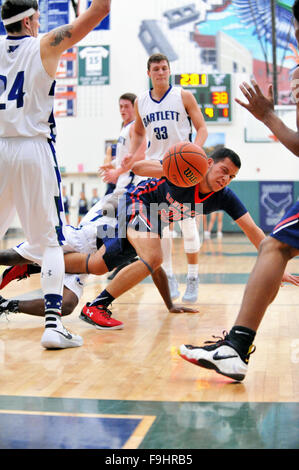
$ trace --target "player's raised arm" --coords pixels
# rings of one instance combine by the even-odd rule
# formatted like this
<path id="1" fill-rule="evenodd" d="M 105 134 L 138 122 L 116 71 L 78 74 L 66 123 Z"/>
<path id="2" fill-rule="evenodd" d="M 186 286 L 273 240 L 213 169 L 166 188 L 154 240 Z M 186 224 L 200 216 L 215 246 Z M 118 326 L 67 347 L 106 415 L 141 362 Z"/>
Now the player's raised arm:
<path id="1" fill-rule="evenodd" d="M 244 82 L 240 85 L 240 89 L 247 100 L 247 103 L 235 97 L 235 101 L 244 108 L 248 110 L 254 117 L 264 123 L 268 127 L 284 146 L 290 150 L 294 155 L 299 156 L 299 69 L 296 68 L 293 75 L 291 83 L 293 97 L 296 104 L 296 114 L 297 132 L 291 129 L 276 115 L 274 107 L 272 85 L 269 85 L 267 96 L 263 94 L 260 88 L 254 79 L 251 80 L 251 84 Z"/>
<path id="2" fill-rule="evenodd" d="M 54 29 L 42 37 L 41 42 L 41 57 L 46 70 L 50 76 L 55 77 L 58 62 L 62 53 L 69 48 L 81 40 L 91 31 L 109 14 L 110 10 L 111 0 L 93 0 L 89 8 L 71 23 Z"/>

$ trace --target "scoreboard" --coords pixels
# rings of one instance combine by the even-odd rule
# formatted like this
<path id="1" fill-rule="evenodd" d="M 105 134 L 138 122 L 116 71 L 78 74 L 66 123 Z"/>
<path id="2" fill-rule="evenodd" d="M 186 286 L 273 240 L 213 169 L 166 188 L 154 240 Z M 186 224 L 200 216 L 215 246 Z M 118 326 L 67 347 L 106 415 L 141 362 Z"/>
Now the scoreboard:
<path id="1" fill-rule="evenodd" d="M 204 116 L 206 123 L 228 123 L 232 121 L 231 112 L 231 75 L 218 73 L 213 74 L 199 73 L 182 73 L 173 75 L 172 74 L 171 81 L 172 85 L 178 85 L 192 92 Z"/>

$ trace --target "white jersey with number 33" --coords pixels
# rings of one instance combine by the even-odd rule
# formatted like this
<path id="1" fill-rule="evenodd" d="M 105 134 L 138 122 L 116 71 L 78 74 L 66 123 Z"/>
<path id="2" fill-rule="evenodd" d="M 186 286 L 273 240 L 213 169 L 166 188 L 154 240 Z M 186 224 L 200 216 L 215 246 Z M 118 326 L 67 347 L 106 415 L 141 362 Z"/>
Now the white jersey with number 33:
<path id="1" fill-rule="evenodd" d="M 173 145 L 181 141 L 190 141 L 192 130 L 191 121 L 185 109 L 182 98 L 182 89 L 179 87 L 171 87 L 167 91 L 160 101 L 154 100 L 151 95 L 151 91 L 147 91 L 138 97 L 138 111 L 146 131 L 146 136 L 148 143 L 148 147 L 146 151 L 146 159 L 155 160 L 161 160 L 168 149 Z"/>

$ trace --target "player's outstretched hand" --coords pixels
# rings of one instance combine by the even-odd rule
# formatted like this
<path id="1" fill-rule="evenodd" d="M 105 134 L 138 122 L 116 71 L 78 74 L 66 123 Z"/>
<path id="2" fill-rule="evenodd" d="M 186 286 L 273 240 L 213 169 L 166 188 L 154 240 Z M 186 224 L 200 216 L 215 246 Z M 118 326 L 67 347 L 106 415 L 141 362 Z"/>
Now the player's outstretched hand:
<path id="1" fill-rule="evenodd" d="M 194 309 L 177 304 L 174 304 L 169 310 L 170 313 L 186 313 L 184 312 L 191 313 L 196 313 L 200 311 L 198 309 Z"/>
<path id="2" fill-rule="evenodd" d="M 100 176 L 104 176 L 104 174 L 107 170 L 114 169 L 116 168 L 111 164 L 105 164 L 101 166 L 100 166 L 98 170 L 98 172 Z"/>
<path id="3" fill-rule="evenodd" d="M 245 108 L 255 117 L 259 120 L 263 121 L 266 115 L 274 110 L 273 88 L 271 83 L 268 88 L 268 93 L 266 97 L 261 90 L 256 81 L 252 78 L 250 86 L 247 82 L 243 82 L 239 87 L 245 97 L 248 101 L 248 103 L 243 102 L 237 98 L 234 99 L 238 104 Z"/>
<path id="4" fill-rule="evenodd" d="M 283 276 L 281 285 L 282 285 L 283 287 L 284 283 L 288 283 L 292 284 L 296 286 L 299 286 L 299 276 L 293 275 L 285 271 Z"/>

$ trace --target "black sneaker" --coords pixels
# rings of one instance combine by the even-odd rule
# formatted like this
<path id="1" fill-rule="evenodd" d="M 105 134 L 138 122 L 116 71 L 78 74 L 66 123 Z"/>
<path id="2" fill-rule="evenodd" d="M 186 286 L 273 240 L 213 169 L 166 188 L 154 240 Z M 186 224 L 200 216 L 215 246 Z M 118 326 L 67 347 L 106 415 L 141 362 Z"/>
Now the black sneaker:
<path id="1" fill-rule="evenodd" d="M 18 311 L 18 301 L 14 300 L 10 300 L 6 299 L 1 296 L 0 297 L 0 316 L 4 313 L 6 314 L 19 312 Z"/>
<path id="2" fill-rule="evenodd" d="M 218 373 L 238 381 L 242 381 L 245 377 L 247 370 L 249 357 L 256 349 L 254 345 L 250 346 L 248 353 L 245 357 L 241 357 L 240 353 L 235 348 L 229 340 L 227 332 L 223 332 L 224 336 L 217 341 L 208 341 L 204 344 L 210 343 L 209 345 L 200 347 L 189 345 L 180 345 L 178 353 L 182 358 L 194 364 L 207 369 L 213 369 Z"/>

